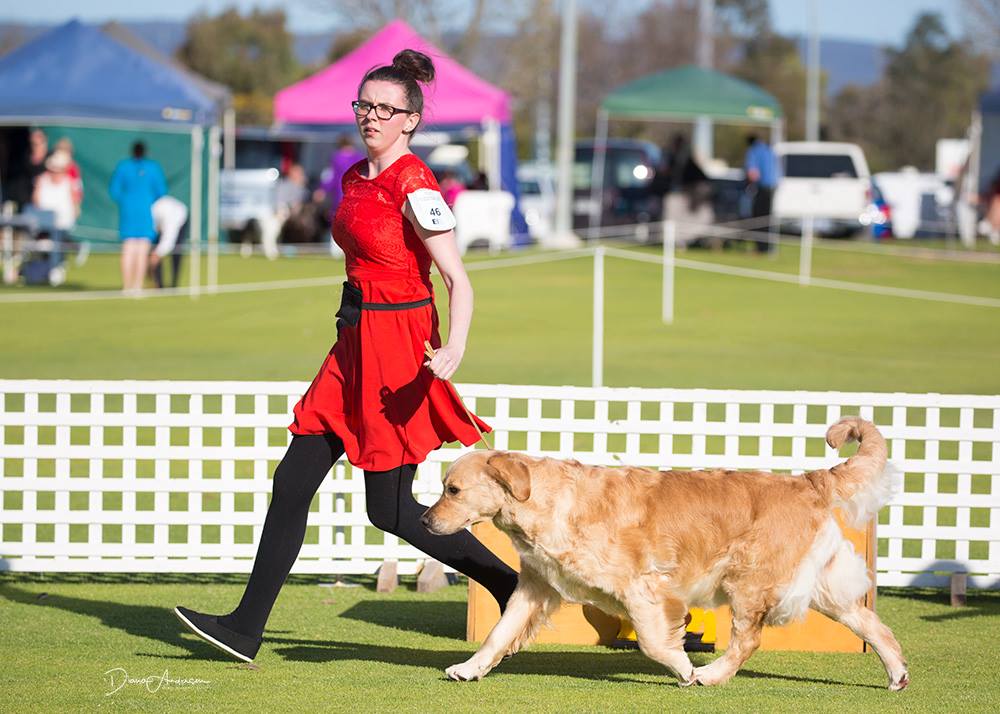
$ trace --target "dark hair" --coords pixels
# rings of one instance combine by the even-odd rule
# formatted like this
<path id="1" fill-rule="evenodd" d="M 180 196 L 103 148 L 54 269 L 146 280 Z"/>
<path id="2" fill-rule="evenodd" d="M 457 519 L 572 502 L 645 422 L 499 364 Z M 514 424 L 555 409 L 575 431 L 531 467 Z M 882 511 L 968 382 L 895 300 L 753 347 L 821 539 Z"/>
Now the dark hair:
<path id="1" fill-rule="evenodd" d="M 358 93 L 359 99 L 362 86 L 369 81 L 386 81 L 394 83 L 402 87 L 406 96 L 406 109 L 421 114 L 423 110 L 423 93 L 418 83 L 428 84 L 433 81 L 435 74 L 433 62 L 426 54 L 410 49 L 404 49 L 395 55 L 391 65 L 375 67 L 367 72 L 358 87 Z"/>
<path id="2" fill-rule="evenodd" d="M 144 157 L 146 152 L 146 148 L 144 142 L 140 141 L 135 141 L 132 146 L 131 149 L 132 156 L 137 159 L 140 159 Z"/>
<path id="3" fill-rule="evenodd" d="M 751 133 L 746 135 L 746 143 L 748 147 L 751 146 L 757 142 L 759 138 L 755 133 Z"/>

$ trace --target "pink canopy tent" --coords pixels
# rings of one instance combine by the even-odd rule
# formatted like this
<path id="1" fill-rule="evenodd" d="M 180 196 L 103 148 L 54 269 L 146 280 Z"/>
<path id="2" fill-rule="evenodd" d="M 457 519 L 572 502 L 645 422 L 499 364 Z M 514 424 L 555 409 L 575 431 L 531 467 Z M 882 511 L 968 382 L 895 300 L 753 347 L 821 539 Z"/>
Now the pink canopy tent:
<path id="1" fill-rule="evenodd" d="M 278 92 L 273 103 L 276 122 L 288 124 L 352 124 L 355 119 L 349 103 L 357 98 L 358 83 L 367 71 L 375 66 L 391 64 L 393 56 L 402 49 L 416 49 L 430 56 L 435 65 L 436 79 L 425 91 L 424 123 L 431 125 L 479 124 L 488 121 L 507 124 L 511 118 L 509 96 L 502 90 L 481 79 L 425 40 L 405 22 L 397 19 L 381 29 L 366 42 L 327 68 Z"/>
<path id="2" fill-rule="evenodd" d="M 517 160 L 509 97 L 507 93 L 483 80 L 422 38 L 414 29 L 401 20 L 395 20 L 384 27 L 358 48 L 323 70 L 278 92 L 274 102 L 275 123 L 290 125 L 352 125 L 356 119 L 349 104 L 357 98 L 358 84 L 368 70 L 376 66 L 391 64 L 393 56 L 402 49 L 415 49 L 427 54 L 435 62 L 436 80 L 424 89 L 425 103 L 422 119 L 426 124 L 442 131 L 475 125 L 481 138 L 480 161 L 491 188 L 506 190 L 519 199 L 516 175 Z M 527 237 L 527 227 L 519 208 L 512 212 L 512 232 L 518 245 Z"/>

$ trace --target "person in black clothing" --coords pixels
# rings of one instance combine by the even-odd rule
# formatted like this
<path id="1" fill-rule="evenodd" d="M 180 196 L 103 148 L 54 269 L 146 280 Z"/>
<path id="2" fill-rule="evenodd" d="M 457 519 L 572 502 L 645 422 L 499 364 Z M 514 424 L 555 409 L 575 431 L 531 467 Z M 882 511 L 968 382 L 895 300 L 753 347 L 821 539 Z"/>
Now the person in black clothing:
<path id="1" fill-rule="evenodd" d="M 673 138 L 669 147 L 664 149 L 662 163 L 650 185 L 650 192 L 663 199 L 663 217 L 686 224 L 689 229 L 692 225 L 711 223 L 714 219 L 712 204 L 713 189 L 708 178 L 693 156 L 690 145 L 684 135 L 676 134 Z"/>

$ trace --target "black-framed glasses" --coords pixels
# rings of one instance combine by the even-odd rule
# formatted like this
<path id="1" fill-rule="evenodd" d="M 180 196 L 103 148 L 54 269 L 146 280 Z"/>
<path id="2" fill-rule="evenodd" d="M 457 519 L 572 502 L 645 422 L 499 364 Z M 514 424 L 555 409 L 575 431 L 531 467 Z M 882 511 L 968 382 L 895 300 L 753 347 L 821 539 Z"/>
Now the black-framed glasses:
<path id="1" fill-rule="evenodd" d="M 410 110 L 399 108 L 385 103 L 373 104 L 369 102 L 359 100 L 351 101 L 352 108 L 357 117 L 366 117 L 373 108 L 376 116 L 381 120 L 389 120 L 397 113 L 402 113 L 409 114 L 416 113 Z"/>

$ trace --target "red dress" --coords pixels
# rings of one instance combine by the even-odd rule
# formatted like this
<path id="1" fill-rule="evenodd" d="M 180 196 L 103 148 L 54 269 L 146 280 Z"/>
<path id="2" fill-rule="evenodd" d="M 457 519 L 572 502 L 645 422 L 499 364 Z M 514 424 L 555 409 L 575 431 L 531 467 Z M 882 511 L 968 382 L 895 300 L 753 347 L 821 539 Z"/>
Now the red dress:
<path id="1" fill-rule="evenodd" d="M 362 310 L 358 326 L 344 325 L 313 382 L 294 408 L 294 422 L 289 428 L 293 434 L 320 434 L 332 432 L 342 439 L 349 463 L 366 470 L 385 471 L 407 464 L 418 464 L 445 442 L 459 441 L 469 446 L 480 438 L 450 383 L 437 379 L 423 364 L 426 339 L 436 348 L 441 346 L 438 315 L 433 303 L 421 307 L 401 310 Z M 361 289 L 364 302 L 399 303 L 419 301 L 434 295 L 429 273 L 432 260 L 427 249 L 401 210 L 407 194 L 421 188 L 440 189 L 432 173 L 417 156 L 405 153 L 373 179 L 365 179 L 360 172 L 366 161 L 357 162 L 343 177 L 344 196 L 336 212 L 332 228 L 333 238 L 345 253 L 348 282 Z M 477 418 L 480 429 L 485 432 L 491 428 Z"/>

